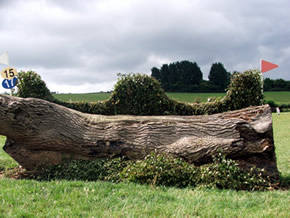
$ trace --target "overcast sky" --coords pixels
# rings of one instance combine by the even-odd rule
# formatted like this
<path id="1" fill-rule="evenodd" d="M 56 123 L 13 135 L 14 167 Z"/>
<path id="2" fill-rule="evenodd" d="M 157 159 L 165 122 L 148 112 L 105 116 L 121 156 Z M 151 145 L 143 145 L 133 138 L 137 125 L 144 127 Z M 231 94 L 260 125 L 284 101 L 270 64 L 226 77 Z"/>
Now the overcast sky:
<path id="1" fill-rule="evenodd" d="M 151 74 L 150 69 L 155 66 L 159 67 L 163 64 L 177 61 L 188 60 L 197 63 L 201 68 L 204 79 L 207 79 L 211 64 L 215 62 L 222 62 L 228 71 L 242 71 L 252 68 L 259 68 L 261 58 L 279 65 L 279 68 L 265 73 L 263 76 L 275 79 L 280 78 L 290 80 L 290 0 L 157 0 L 0 0 L 0 55 L 7 50 L 9 54 L 10 64 L 18 70 L 32 70 L 41 75 L 51 91 L 78 93 L 104 91 L 111 90 L 117 79 L 117 73 L 138 73 Z M 2 70 L 6 65 L 0 65 Z M 6 91 L 1 87 L 0 92 Z"/>

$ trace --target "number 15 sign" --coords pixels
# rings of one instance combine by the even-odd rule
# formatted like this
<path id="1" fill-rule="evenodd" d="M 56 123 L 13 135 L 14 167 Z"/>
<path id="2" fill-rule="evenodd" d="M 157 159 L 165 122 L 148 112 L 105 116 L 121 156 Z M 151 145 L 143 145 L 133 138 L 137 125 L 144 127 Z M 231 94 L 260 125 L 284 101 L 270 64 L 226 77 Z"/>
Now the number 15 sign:
<path id="1" fill-rule="evenodd" d="M 4 79 L 2 83 L 3 88 L 7 89 L 11 89 L 15 87 L 17 83 L 18 80 L 16 76 L 18 75 L 16 69 L 15 69 L 11 67 L 8 67 L 6 68 L 1 71 L 1 75 Z"/>

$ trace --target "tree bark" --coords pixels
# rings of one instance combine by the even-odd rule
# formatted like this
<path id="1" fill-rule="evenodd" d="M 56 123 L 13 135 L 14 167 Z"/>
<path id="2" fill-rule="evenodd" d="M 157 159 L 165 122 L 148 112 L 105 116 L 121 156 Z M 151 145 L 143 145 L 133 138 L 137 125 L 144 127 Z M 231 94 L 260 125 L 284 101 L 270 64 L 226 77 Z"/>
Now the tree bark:
<path id="1" fill-rule="evenodd" d="M 212 161 L 211 156 L 220 150 L 230 158 L 237 160 L 241 168 L 247 170 L 253 166 L 264 168 L 267 175 L 274 179 L 279 178 L 276 162 L 275 151 L 273 136 L 271 108 L 267 105 L 250 107 L 240 110 L 213 115 L 193 116 L 132 116 L 128 115 L 108 116 L 87 114 L 72 110 L 43 100 L 30 98 L 26 99 L 0 95 L 0 134 L 7 137 L 4 150 L 22 166 L 28 170 L 35 170 L 40 165 L 59 163 L 66 158 L 89 160 L 100 158 L 124 156 L 130 159 L 139 159 L 143 158 L 152 151 L 167 153 L 182 158 L 191 163 L 201 165 Z"/>

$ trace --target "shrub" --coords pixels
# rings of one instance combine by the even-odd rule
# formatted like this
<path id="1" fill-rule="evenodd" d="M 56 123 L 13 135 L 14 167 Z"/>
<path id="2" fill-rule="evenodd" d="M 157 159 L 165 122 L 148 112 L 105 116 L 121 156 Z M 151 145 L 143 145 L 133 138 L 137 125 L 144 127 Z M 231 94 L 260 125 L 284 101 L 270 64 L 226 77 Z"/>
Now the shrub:
<path id="1" fill-rule="evenodd" d="M 219 113 L 231 110 L 235 110 L 250 106 L 262 105 L 263 101 L 263 94 L 261 88 L 261 83 L 259 71 L 255 70 L 249 70 L 244 73 L 235 73 L 232 77 L 226 96 L 221 99 L 216 99 L 210 102 L 189 104 L 175 101 L 169 98 L 161 87 L 160 83 L 151 76 L 137 74 L 119 75 L 120 77 L 109 100 L 101 102 L 91 103 L 83 102 L 69 103 L 56 100 L 54 102 L 79 111 L 87 113 L 109 115 L 120 114 L 143 115 L 198 115 Z"/>
<path id="2" fill-rule="evenodd" d="M 213 157 L 213 163 L 200 167 L 201 173 L 200 184 L 209 187 L 215 187 L 225 189 L 248 190 L 263 190 L 270 186 L 270 179 L 263 176 L 263 170 L 256 168 L 251 168 L 249 172 L 244 172 L 239 168 L 237 163 L 234 160 L 228 159 L 222 153 L 218 153 L 217 155 Z"/>
<path id="3" fill-rule="evenodd" d="M 278 107 L 278 103 L 277 105 L 274 101 L 270 100 L 266 100 L 265 103 L 270 105 L 271 109 L 272 108 Z"/>
<path id="4" fill-rule="evenodd" d="M 171 109 L 172 101 L 167 96 L 162 88 L 160 83 L 152 77 L 146 75 L 134 74 L 125 75 L 119 74 L 119 80 L 115 86 L 110 99 L 107 102 L 108 105 L 113 108 L 114 114 L 121 114 L 144 115 L 160 115 L 166 113 Z"/>
<path id="5" fill-rule="evenodd" d="M 190 186 L 195 186 L 197 182 L 195 181 L 198 177 L 198 169 L 193 165 L 188 164 L 188 163 L 181 159 L 172 157 L 164 154 L 150 153 L 152 154 L 147 155 L 144 160 L 140 160 L 133 163 L 127 166 L 121 173 L 121 179 L 124 181 L 134 182 L 142 184 L 160 185 L 169 186 L 183 187 Z"/>
<path id="6" fill-rule="evenodd" d="M 104 180 L 114 182 L 120 181 L 120 177 L 119 174 L 122 169 L 126 167 L 129 162 L 125 161 L 120 158 L 116 158 L 112 159 L 96 159 L 92 161 L 84 160 L 68 160 L 70 159 L 65 160 L 61 163 L 56 165 L 46 166 L 39 166 L 39 173 L 33 177 L 39 180 L 58 180 L 62 179 L 71 180 L 84 180 L 89 181 Z"/>
<path id="7" fill-rule="evenodd" d="M 248 190 L 266 190 L 270 185 L 270 179 L 263 176 L 263 170 L 253 168 L 248 172 L 243 172 L 235 161 L 227 158 L 220 153 L 213 157 L 213 163 L 197 167 L 184 161 L 184 160 L 164 154 L 151 153 L 142 160 L 127 160 L 120 158 L 88 161 L 76 160 L 67 160 L 60 164 L 53 166 L 39 168 L 41 172 L 33 177 L 42 180 L 62 179 L 73 180 L 83 180 L 90 181 L 101 180 L 115 182 L 133 182 L 143 184 L 182 187 L 193 187 L 199 185 L 211 188 L 213 187 L 225 189 Z"/>
<path id="8" fill-rule="evenodd" d="M 38 74 L 32 71 L 26 71 L 28 72 L 20 71 L 18 75 L 18 81 L 17 86 L 18 90 L 16 95 L 20 97 L 27 98 L 31 97 L 36 98 L 44 99 L 45 100 L 52 101 L 53 97 L 46 85 L 45 83 Z"/>
<path id="9" fill-rule="evenodd" d="M 202 103 L 195 103 L 191 104 L 179 102 L 168 98 L 168 97 L 157 80 L 150 76 L 138 74 L 119 75 L 119 79 L 109 100 L 92 103 L 84 102 L 75 102 L 71 103 L 58 100 L 53 98 L 45 84 L 37 74 L 31 71 L 24 73 L 20 73 L 20 77 L 18 96 L 23 97 L 32 97 L 44 99 L 85 113 L 111 115 L 120 114 L 143 115 L 199 115 L 219 113 L 231 110 L 235 110 L 250 106 L 262 105 L 263 101 L 263 94 L 261 88 L 261 83 L 259 71 L 255 70 L 248 70 L 242 74 L 238 73 L 233 74 L 226 96 L 221 99 L 216 99 L 210 102 Z"/>
<path id="10" fill-rule="evenodd" d="M 248 70 L 243 73 L 234 73 L 232 76 L 230 84 L 227 89 L 227 93 L 224 99 L 224 103 L 228 106 L 228 110 L 235 110 L 247 107 L 252 106 L 262 105 L 264 97 L 262 88 L 263 84 L 261 80 L 261 74 L 259 70 Z"/>
<path id="11" fill-rule="evenodd" d="M 54 179 L 58 180 L 62 179 L 71 180 L 86 180 L 90 181 L 95 180 L 102 179 L 105 175 L 104 161 L 99 159 L 93 161 L 75 160 L 66 160 L 59 164 L 46 167 L 42 166 L 39 170 L 40 170 L 40 174 L 38 174 L 36 178 L 42 180 L 50 180 Z"/>

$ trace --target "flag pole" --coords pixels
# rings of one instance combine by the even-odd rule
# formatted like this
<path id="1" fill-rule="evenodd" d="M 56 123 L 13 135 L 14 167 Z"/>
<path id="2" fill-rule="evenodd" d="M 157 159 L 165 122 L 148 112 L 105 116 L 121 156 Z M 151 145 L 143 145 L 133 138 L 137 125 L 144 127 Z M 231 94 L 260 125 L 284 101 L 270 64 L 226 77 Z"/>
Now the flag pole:
<path id="1" fill-rule="evenodd" d="M 264 95 L 263 86 L 264 82 L 263 79 L 262 66 L 262 59 L 260 59 L 260 70 L 261 84 L 261 89 L 262 95 Z"/>

